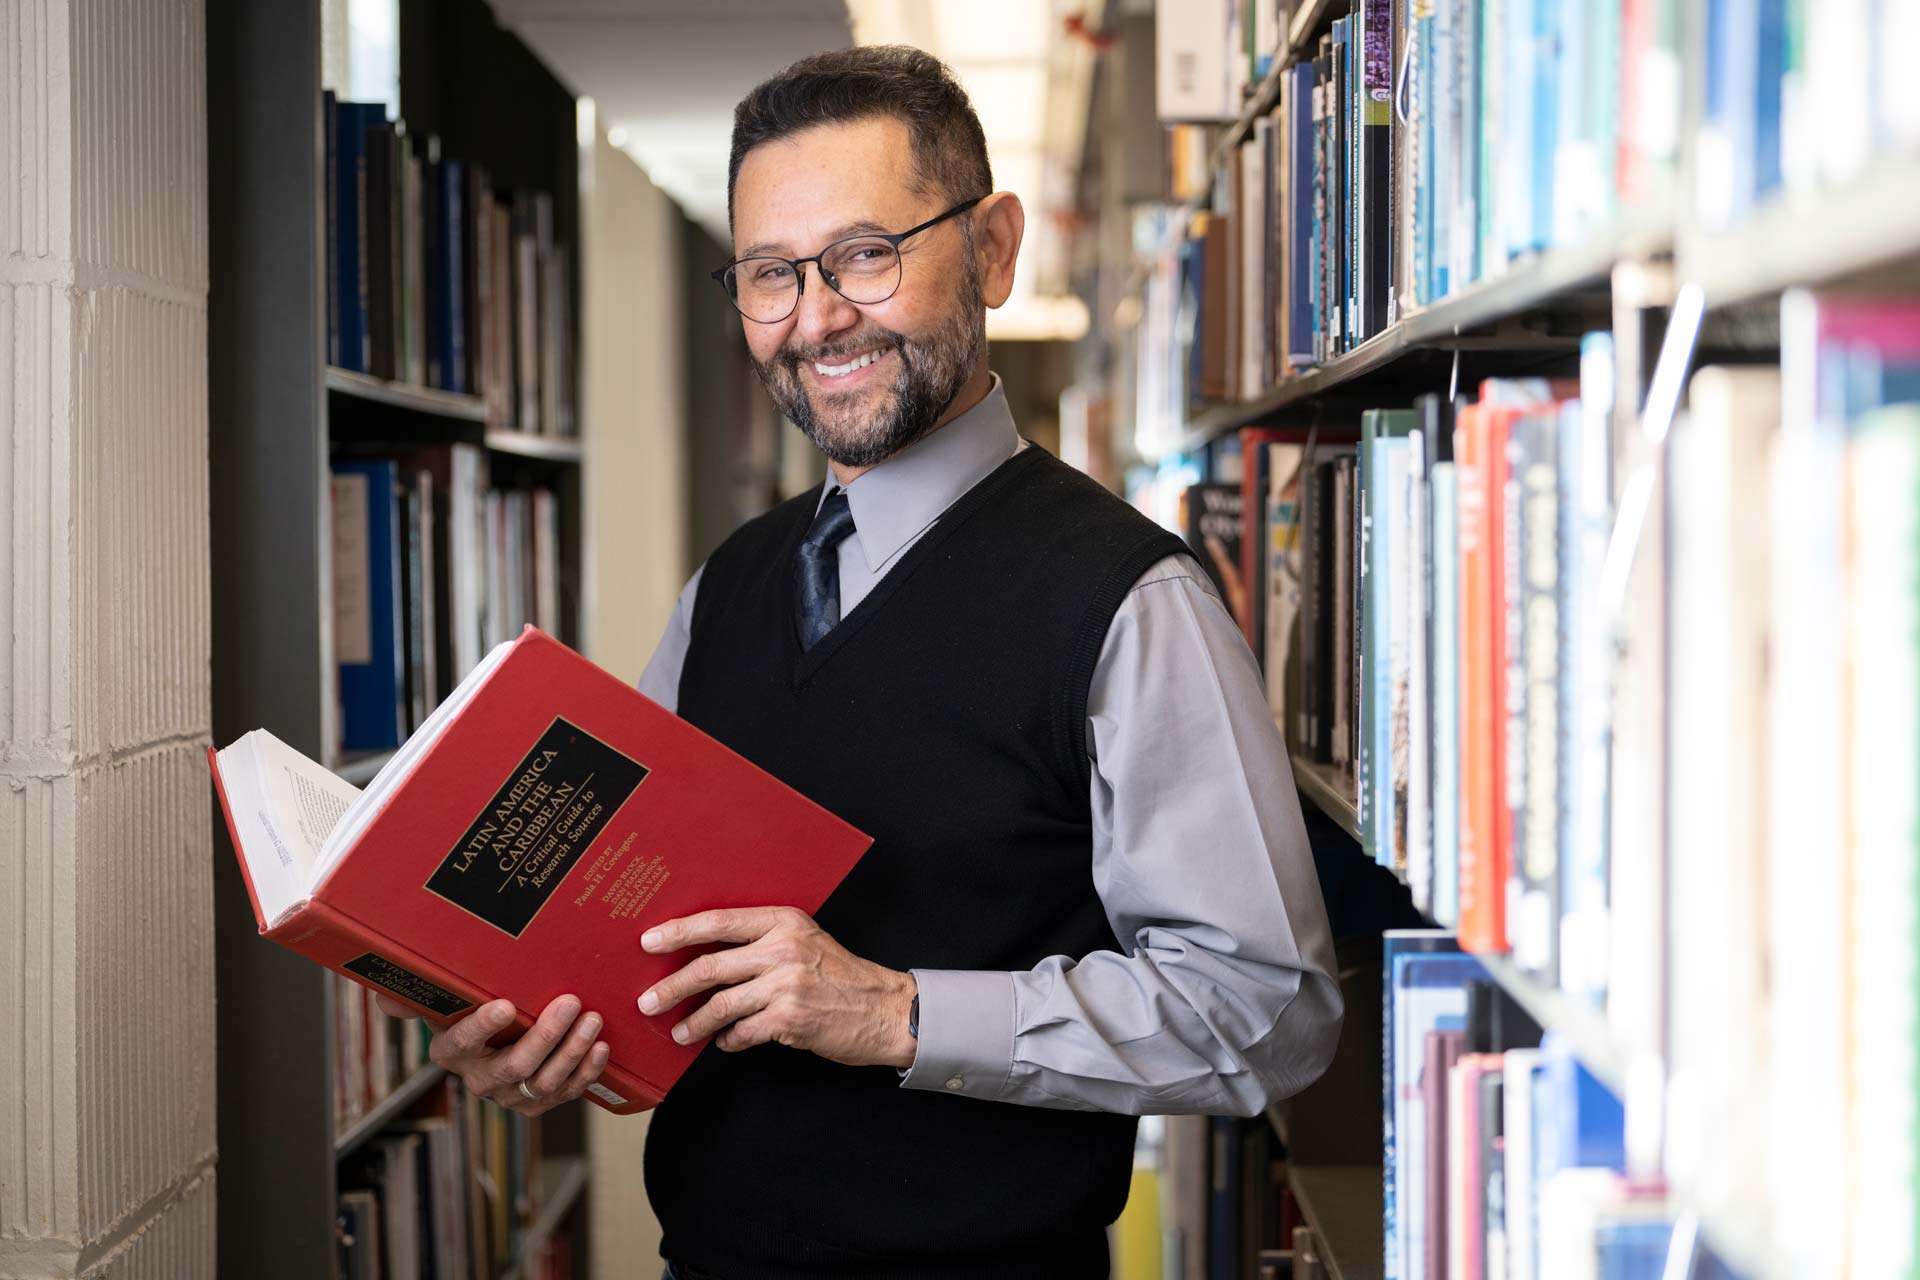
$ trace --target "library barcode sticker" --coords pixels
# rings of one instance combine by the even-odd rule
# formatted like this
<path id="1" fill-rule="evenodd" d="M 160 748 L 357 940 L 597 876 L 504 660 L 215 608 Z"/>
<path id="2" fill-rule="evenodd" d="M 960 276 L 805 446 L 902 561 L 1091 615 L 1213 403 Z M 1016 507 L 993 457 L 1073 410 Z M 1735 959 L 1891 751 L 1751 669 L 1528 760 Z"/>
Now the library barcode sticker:
<path id="1" fill-rule="evenodd" d="M 623 1097 L 600 1083 L 596 1082 L 588 1086 L 588 1091 L 602 1100 L 612 1105 L 623 1105 L 628 1101 Z"/>

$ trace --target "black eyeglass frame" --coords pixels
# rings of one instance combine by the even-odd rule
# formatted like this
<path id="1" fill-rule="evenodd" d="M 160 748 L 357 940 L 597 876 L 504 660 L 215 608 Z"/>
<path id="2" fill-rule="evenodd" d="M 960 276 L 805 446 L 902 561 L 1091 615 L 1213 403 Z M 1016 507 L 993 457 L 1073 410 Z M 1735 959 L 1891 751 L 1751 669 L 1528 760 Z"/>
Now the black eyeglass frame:
<path id="1" fill-rule="evenodd" d="M 834 274 L 825 268 L 823 259 L 838 246 L 852 241 L 872 239 L 889 242 L 898 256 L 900 245 L 907 239 L 971 209 L 987 198 L 984 194 L 954 206 L 942 213 L 900 233 L 860 233 L 834 240 L 813 256 L 790 260 L 773 254 L 755 254 L 748 257 L 731 259 L 710 274 L 742 317 L 754 323 L 770 324 L 781 323 L 792 315 L 804 293 L 805 278 L 804 265 L 811 262 L 823 281 L 836 292 L 841 292 Z M 781 261 L 794 269 L 796 282 L 793 306 L 786 314 L 771 320 L 761 320 L 741 310 L 736 291 L 727 284 L 727 275 L 744 261 Z M 898 290 L 904 278 L 903 263 L 892 290 L 884 297 L 854 305 L 878 305 L 890 299 Z"/>

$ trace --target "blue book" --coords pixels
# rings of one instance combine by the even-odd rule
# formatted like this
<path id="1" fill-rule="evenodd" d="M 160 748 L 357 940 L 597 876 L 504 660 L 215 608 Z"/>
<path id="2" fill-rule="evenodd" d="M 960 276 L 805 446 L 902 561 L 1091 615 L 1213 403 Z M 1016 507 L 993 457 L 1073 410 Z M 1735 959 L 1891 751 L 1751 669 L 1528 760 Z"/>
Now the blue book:
<path id="1" fill-rule="evenodd" d="M 1531 53 L 1530 192 L 1528 216 L 1523 225 L 1523 251 L 1543 249 L 1552 243 L 1554 225 L 1556 156 L 1560 135 L 1561 80 L 1567 66 L 1581 62 L 1577 55 L 1567 55 L 1561 21 L 1564 0 L 1529 0 L 1533 18 Z"/>
<path id="2" fill-rule="evenodd" d="M 365 136 L 368 128 L 386 119 L 386 104 L 336 101 L 333 137 L 334 167 L 332 172 L 336 278 L 340 367 L 364 373 L 370 371 L 369 296 L 365 244 Z"/>
<path id="3" fill-rule="evenodd" d="M 1293 134 L 1288 179 L 1293 185 L 1288 197 L 1293 201 L 1290 276 L 1292 287 L 1289 299 L 1289 362 L 1296 367 L 1313 363 L 1316 326 L 1314 308 L 1315 252 L 1319 243 L 1313 209 L 1316 184 L 1313 178 L 1315 139 L 1313 101 L 1317 86 L 1314 62 L 1305 58 L 1287 70 L 1291 78 L 1290 99 L 1293 105 Z"/>
<path id="4" fill-rule="evenodd" d="M 1382 1069 L 1383 1197 L 1386 1280 L 1402 1280 L 1396 1243 L 1399 1237 L 1397 1207 L 1396 1113 L 1400 1102 L 1397 1046 L 1394 1013 L 1395 988 L 1393 980 L 1399 959 L 1406 956 L 1429 954 L 1458 954 L 1458 944 L 1450 933 L 1443 930 L 1388 930 L 1383 935 L 1383 984 Z M 1417 1057 L 1419 1045 L 1412 1046 Z"/>
<path id="5" fill-rule="evenodd" d="M 340 746 L 347 751 L 393 750 L 403 742 L 405 706 L 401 558 L 405 537 L 400 518 L 399 469 L 395 460 L 336 459 L 332 464 L 331 532 L 334 561 L 334 631 L 341 717 Z"/>
<path id="6" fill-rule="evenodd" d="M 1543 1188 L 1553 1173 L 1565 1168 L 1605 1168 L 1625 1172 L 1624 1112 L 1621 1102 L 1578 1060 L 1570 1044 L 1560 1035 L 1551 1031 L 1543 1038 L 1539 1052 L 1540 1080 L 1546 1103 L 1547 1127 L 1536 1130 L 1536 1147 L 1542 1175 L 1535 1183 Z"/>
<path id="7" fill-rule="evenodd" d="M 1390 931 L 1393 952 L 1383 951 L 1388 998 L 1383 1053 L 1390 1058 L 1392 1147 L 1383 1157 L 1383 1190 L 1392 1185 L 1391 1197 L 1383 1200 L 1383 1251 L 1387 1277 L 1414 1280 L 1422 1275 L 1426 1234 L 1426 1111 L 1420 1088 L 1427 1032 L 1465 1029 L 1468 999 L 1467 984 L 1488 978 L 1479 959 L 1459 952 L 1448 935 L 1427 931 Z"/>

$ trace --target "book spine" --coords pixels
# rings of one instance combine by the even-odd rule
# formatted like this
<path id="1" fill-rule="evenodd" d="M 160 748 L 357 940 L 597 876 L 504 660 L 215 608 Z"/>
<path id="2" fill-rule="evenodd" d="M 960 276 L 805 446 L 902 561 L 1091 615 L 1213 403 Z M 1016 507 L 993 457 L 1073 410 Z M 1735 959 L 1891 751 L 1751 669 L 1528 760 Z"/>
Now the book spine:
<path id="1" fill-rule="evenodd" d="M 373 991 L 390 996 L 441 1022 L 459 1017 L 495 998 L 417 953 L 326 903 L 323 884 L 314 897 L 262 931 L 262 936 Z M 663 1094 L 625 1069 L 609 1063 L 602 1075 L 603 1091 L 589 1093 L 597 1105 L 617 1114 L 634 1114 L 657 1105 Z M 516 1010 L 515 1021 L 493 1038 L 495 1045 L 513 1042 L 533 1026 L 540 1010 Z M 608 1100 L 610 1095 L 624 1099 L 617 1104 Z"/>
<path id="2" fill-rule="evenodd" d="M 1361 190 L 1361 255 L 1360 330 L 1363 340 L 1382 331 L 1388 322 L 1393 238 L 1393 142 L 1396 131 L 1393 127 L 1394 41 L 1393 0 L 1365 0 L 1361 96 L 1361 153 L 1365 178 Z"/>
<path id="3" fill-rule="evenodd" d="M 1435 576 L 1431 687 L 1433 691 L 1432 796 L 1434 881 L 1432 895 L 1432 918 L 1449 927 L 1458 922 L 1460 759 L 1458 721 L 1458 561 L 1456 543 L 1456 465 L 1450 461 L 1435 465 L 1432 483 Z"/>
<path id="4" fill-rule="evenodd" d="M 1379 613 L 1373 588 L 1384 560 L 1377 564 L 1373 525 L 1374 503 L 1374 477 L 1384 471 L 1383 458 L 1374 448 L 1380 436 L 1380 411 L 1369 411 L 1362 417 L 1362 438 L 1357 459 L 1357 575 L 1355 580 L 1360 624 L 1357 630 L 1356 676 L 1358 725 L 1355 764 L 1359 802 L 1359 837 L 1363 853 L 1378 863 L 1384 863 L 1375 796 L 1377 768 L 1373 722 L 1377 713 L 1372 670 L 1380 655 L 1379 636 L 1384 634 L 1384 617 Z"/>
<path id="5" fill-rule="evenodd" d="M 1485 409 L 1475 404 L 1460 411 L 1456 455 L 1459 586 L 1459 794 L 1461 801 L 1458 852 L 1458 932 L 1463 947 L 1482 951 L 1492 931 L 1494 886 L 1489 883 L 1492 834 L 1491 726 L 1486 713 L 1491 704 L 1486 657 L 1489 651 L 1488 509 L 1484 423 Z"/>
<path id="6" fill-rule="evenodd" d="M 1518 661 L 1524 687 L 1519 750 L 1524 798 L 1515 819 L 1515 875 L 1519 888 L 1517 909 L 1510 914 L 1510 936 L 1516 962 L 1551 985 L 1558 981 L 1557 942 L 1560 907 L 1560 847 L 1563 811 L 1560 696 L 1562 669 L 1560 494 L 1557 449 L 1559 410 L 1555 408 L 1523 417 L 1515 428 L 1520 527 L 1517 579 L 1521 585 L 1524 647 Z"/>

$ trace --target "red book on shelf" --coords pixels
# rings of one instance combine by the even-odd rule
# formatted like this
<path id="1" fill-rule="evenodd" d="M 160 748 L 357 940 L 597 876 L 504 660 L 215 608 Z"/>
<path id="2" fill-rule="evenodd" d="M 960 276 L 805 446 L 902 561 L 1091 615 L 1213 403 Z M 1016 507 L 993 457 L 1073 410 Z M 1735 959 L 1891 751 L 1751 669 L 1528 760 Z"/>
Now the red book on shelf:
<path id="1" fill-rule="evenodd" d="M 207 756 L 262 935 L 440 1020 L 457 1017 L 492 999 L 507 998 L 520 1014 L 496 1042 L 516 1039 L 554 996 L 572 992 L 601 1017 L 611 1060 L 590 1097 L 623 1115 L 657 1105 L 702 1047 L 672 1041 L 673 1015 L 642 1016 L 634 1004 L 641 991 L 694 958 L 697 949 L 656 957 L 640 950 L 639 938 L 654 923 L 714 908 L 782 905 L 815 913 L 866 850 L 871 839 L 537 629 L 528 626 L 518 639 L 495 647 L 362 792 L 260 729 Z"/>
<path id="2" fill-rule="evenodd" d="M 1497 950 L 1504 937 L 1504 876 L 1497 867 L 1499 814 L 1496 754 L 1503 721 L 1498 709 L 1495 584 L 1499 544 L 1496 522 L 1499 489 L 1494 485 L 1490 455 L 1499 452 L 1490 439 L 1492 409 L 1477 403 L 1460 406 L 1456 423 L 1458 603 L 1461 743 L 1459 766 L 1460 812 L 1457 935 L 1463 948 L 1475 951 Z"/>

